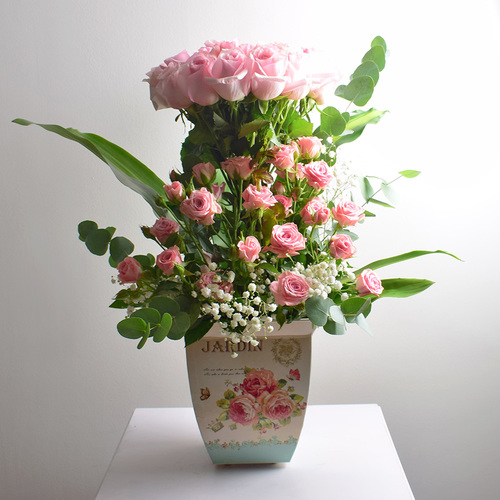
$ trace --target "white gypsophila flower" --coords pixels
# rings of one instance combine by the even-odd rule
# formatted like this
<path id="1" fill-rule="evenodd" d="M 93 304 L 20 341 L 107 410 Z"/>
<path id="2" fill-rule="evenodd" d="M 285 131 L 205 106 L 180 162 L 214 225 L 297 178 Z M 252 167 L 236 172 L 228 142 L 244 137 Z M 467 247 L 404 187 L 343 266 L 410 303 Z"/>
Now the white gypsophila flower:
<path id="1" fill-rule="evenodd" d="M 251 292 L 255 292 L 257 288 L 256 284 L 254 283 L 250 283 L 248 286 L 248 290 Z"/>
<path id="2" fill-rule="evenodd" d="M 208 266 L 211 271 L 215 271 L 217 268 L 217 264 L 213 262 L 211 262 Z"/>
<path id="3" fill-rule="evenodd" d="M 233 271 L 229 271 L 227 274 L 227 281 L 232 284 L 235 278 L 235 273 Z"/>
<path id="4" fill-rule="evenodd" d="M 345 293 L 345 292 L 341 294 L 341 301 L 344 301 L 348 299 L 349 297 L 348 293 Z"/>
<path id="5" fill-rule="evenodd" d="M 201 294 L 206 298 L 209 298 L 211 296 L 212 292 L 213 291 L 209 289 L 211 288 L 205 287 L 201 290 Z"/>
<path id="6" fill-rule="evenodd" d="M 242 294 L 243 299 L 244 298 L 248 298 L 250 297 L 250 293 L 248 291 L 244 291 Z"/>

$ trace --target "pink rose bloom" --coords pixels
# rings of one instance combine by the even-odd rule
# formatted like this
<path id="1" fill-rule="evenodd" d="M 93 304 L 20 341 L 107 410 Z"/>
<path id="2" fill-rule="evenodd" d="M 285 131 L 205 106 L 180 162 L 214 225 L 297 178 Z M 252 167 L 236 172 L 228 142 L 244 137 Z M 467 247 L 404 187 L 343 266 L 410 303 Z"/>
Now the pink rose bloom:
<path id="1" fill-rule="evenodd" d="M 171 219 L 164 217 L 160 217 L 150 229 L 151 234 L 158 239 L 159 243 L 164 243 L 168 238 L 168 237 L 177 232 L 178 232 L 180 227 L 179 224 Z"/>
<path id="2" fill-rule="evenodd" d="M 224 41 L 208 40 L 200 50 L 201 51 L 209 53 L 215 56 L 218 56 L 222 50 L 228 50 L 238 48 L 238 43 L 235 41 Z"/>
<path id="3" fill-rule="evenodd" d="M 198 222 L 203 225 L 210 225 L 214 223 L 214 219 L 213 218 L 214 214 L 219 214 L 223 211 L 215 199 L 214 195 L 204 187 L 199 190 L 194 190 L 188 198 L 182 201 L 180 208 L 181 213 L 182 213 L 189 218 Z"/>
<path id="4" fill-rule="evenodd" d="M 156 261 L 156 265 L 167 275 L 172 275 L 175 265 L 176 264 L 182 264 L 182 258 L 178 246 L 172 246 L 161 253 L 157 256 Z"/>
<path id="5" fill-rule="evenodd" d="M 228 174 L 231 179 L 240 179 L 245 180 L 249 178 L 253 170 L 252 159 L 251 157 L 238 156 L 229 158 L 221 163 L 221 168 Z"/>
<path id="6" fill-rule="evenodd" d="M 224 192 L 226 185 L 225 181 L 224 183 L 218 184 L 212 184 L 211 189 L 216 201 L 220 201 Z"/>
<path id="7" fill-rule="evenodd" d="M 351 239 L 348 235 L 344 234 L 338 234 L 333 237 L 330 242 L 329 248 L 331 256 L 336 259 L 342 259 L 342 260 L 350 258 L 356 253 L 356 249 Z"/>
<path id="8" fill-rule="evenodd" d="M 251 84 L 251 91 L 256 98 L 264 101 L 273 99 L 281 94 L 289 77 L 285 76 L 288 60 L 287 53 L 281 50 L 277 45 L 270 44 L 263 46 L 258 46 L 250 53 L 250 57 L 253 62 Z"/>
<path id="9" fill-rule="evenodd" d="M 266 162 L 274 165 L 278 169 L 287 170 L 295 166 L 295 159 L 299 152 L 297 144 L 294 142 L 290 143 L 292 144 L 286 145 L 275 146 L 269 151 L 270 157 Z"/>
<path id="10" fill-rule="evenodd" d="M 259 242 L 256 237 L 252 236 L 248 236 L 245 241 L 241 241 L 237 244 L 239 251 L 239 258 L 247 262 L 254 262 L 258 257 L 261 250 L 261 246 Z"/>
<path id="11" fill-rule="evenodd" d="M 164 185 L 163 187 L 170 202 L 178 204 L 185 199 L 185 194 L 183 185 L 179 181 L 175 181 L 168 185 Z"/>
<path id="12" fill-rule="evenodd" d="M 332 209 L 332 213 L 335 220 L 343 227 L 348 226 L 352 226 L 364 219 L 365 216 L 364 211 L 362 208 L 353 202 L 344 200 L 339 202 L 337 206 Z"/>
<path id="13" fill-rule="evenodd" d="M 274 196 L 276 200 L 276 201 L 280 203 L 284 206 L 285 210 L 285 216 L 289 215 L 292 211 L 291 207 L 293 202 L 292 198 L 287 197 L 283 195 L 278 194 Z"/>
<path id="14" fill-rule="evenodd" d="M 248 394 L 240 395 L 230 400 L 230 406 L 228 410 L 228 417 L 234 422 L 243 425 L 252 425 L 258 422 L 259 418 L 258 413 L 259 415 L 260 408 L 255 398 Z"/>
<path id="15" fill-rule="evenodd" d="M 207 163 L 200 163 L 193 166 L 192 171 L 193 175 L 198 183 L 202 185 L 208 184 L 214 179 L 216 171 L 214 166 L 209 162 Z"/>
<path id="16" fill-rule="evenodd" d="M 301 172 L 306 179 L 309 186 L 313 187 L 316 189 L 323 189 L 327 187 L 333 179 L 334 175 L 332 170 L 325 161 L 321 160 L 317 161 L 314 161 L 307 164 L 302 164 L 300 168 Z"/>
<path id="17" fill-rule="evenodd" d="M 278 276 L 278 280 L 271 283 L 270 285 L 270 289 L 274 296 L 277 304 L 280 305 L 296 306 L 304 302 L 308 298 L 310 286 L 308 282 L 301 276 L 290 271 L 285 271 Z"/>
<path id="18" fill-rule="evenodd" d="M 265 392 L 270 393 L 274 391 L 278 387 L 278 383 L 275 379 L 272 371 L 265 369 L 258 370 L 254 369 L 247 373 L 243 382 L 242 387 L 245 392 L 257 398 L 258 397 Z"/>
<path id="19" fill-rule="evenodd" d="M 282 420 L 291 416 L 295 408 L 295 404 L 288 393 L 281 389 L 277 389 L 272 393 L 263 395 L 259 400 L 262 412 L 266 417 L 272 420 Z"/>
<path id="20" fill-rule="evenodd" d="M 284 195 L 286 191 L 285 188 L 285 187 L 282 182 L 278 181 L 276 181 L 271 188 L 273 193 L 277 194 L 282 195 Z"/>
<path id="21" fill-rule="evenodd" d="M 156 110 L 168 108 L 174 108 L 176 109 L 187 108 L 192 105 L 192 101 L 185 94 L 183 90 L 183 83 L 179 76 L 180 70 L 184 62 L 189 58 L 189 54 L 185 50 L 174 57 L 167 59 L 159 66 L 152 69 L 147 75 L 149 78 L 145 80 L 150 83 L 150 98 Z"/>
<path id="22" fill-rule="evenodd" d="M 245 200 L 242 206 L 248 210 L 260 209 L 258 208 L 266 209 L 276 204 L 276 200 L 273 195 L 269 188 L 262 186 L 259 191 L 256 186 L 251 184 L 242 192 L 242 198 Z"/>
<path id="23" fill-rule="evenodd" d="M 206 78 L 211 76 L 211 69 L 215 61 L 216 57 L 202 52 L 197 52 L 190 57 L 182 66 L 179 71 L 179 84 L 182 85 L 182 89 L 186 95 L 191 101 L 204 106 L 208 106 L 214 104 L 219 100 L 219 96 L 215 90 L 206 82 Z"/>
<path id="24" fill-rule="evenodd" d="M 206 82 L 224 99 L 231 101 L 235 101 L 241 99 L 250 93 L 250 79 L 249 70 L 250 62 L 246 54 L 237 47 L 228 49 L 221 49 L 212 67 L 211 71 L 212 75 L 206 78 Z"/>
<path id="25" fill-rule="evenodd" d="M 323 224 L 327 222 L 329 218 L 331 213 L 324 201 L 318 198 L 314 198 L 308 202 L 301 211 L 300 214 L 303 220 L 306 225 L 310 225 Z"/>
<path id="26" fill-rule="evenodd" d="M 380 280 L 373 271 L 369 269 L 365 269 L 356 279 L 356 288 L 359 292 L 359 296 L 364 296 L 369 294 L 373 294 L 378 296 L 383 292 L 383 287 Z"/>
<path id="27" fill-rule="evenodd" d="M 118 278 L 121 283 L 134 283 L 138 281 L 141 275 L 142 271 L 141 265 L 137 260 L 132 257 L 125 257 L 117 266 L 118 274 Z"/>
<path id="28" fill-rule="evenodd" d="M 295 223 L 287 223 L 282 225 L 275 225 L 272 229 L 270 245 L 265 247 L 262 251 L 270 251 L 276 254 L 280 258 L 285 258 L 289 256 L 293 256 L 298 255 L 298 251 L 305 249 L 306 238 L 299 232 Z"/>
<path id="29" fill-rule="evenodd" d="M 301 137 L 297 139 L 297 144 L 299 148 L 301 154 L 301 158 L 306 159 L 313 159 L 317 157 L 321 152 L 321 148 L 322 146 L 321 141 L 318 137 L 312 136 L 310 137 Z"/>

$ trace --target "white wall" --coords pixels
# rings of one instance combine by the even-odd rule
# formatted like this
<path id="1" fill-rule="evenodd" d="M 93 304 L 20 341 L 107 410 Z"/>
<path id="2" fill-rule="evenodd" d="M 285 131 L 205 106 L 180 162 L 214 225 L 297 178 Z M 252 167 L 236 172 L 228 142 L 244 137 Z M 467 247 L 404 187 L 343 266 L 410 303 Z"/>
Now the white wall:
<path id="1" fill-rule="evenodd" d="M 238 39 L 249 42 L 278 40 L 333 50 L 346 77 L 355 68 L 374 35 L 385 36 L 391 55 L 372 102 L 378 109 L 391 109 L 378 126 L 368 128 L 362 138 L 345 152 L 359 171 L 388 177 L 402 169 L 423 170 L 421 177 L 400 182 L 401 201 L 396 211 L 380 209 L 378 218 L 364 225 L 358 260 L 362 263 L 416 248 L 449 250 L 462 256 L 463 263 L 441 256 L 430 256 L 383 271 L 383 275 L 426 277 L 438 283 L 425 293 L 408 300 L 379 302 L 369 320 L 376 334 L 372 337 L 353 327 L 344 338 L 316 335 L 311 403 L 376 402 L 382 407 L 416 498 L 430 500 L 498 499 L 499 433 L 499 329 L 496 323 L 499 296 L 497 191 L 500 179 L 498 145 L 499 10 L 497 2 L 432 1 L 406 2 L 387 1 L 231 2 L 108 0 L 17 0 L 4 4 L 0 18 L 1 110 L 0 130 L 2 169 L 1 293 L 2 323 L 0 355 L 0 498 L 10 499 L 93 499 L 133 408 L 153 406 L 186 406 L 190 404 L 183 349 L 180 343 L 149 344 L 140 352 L 114 330 L 122 312 L 106 308 L 115 291 L 106 261 L 89 254 L 76 235 L 76 224 L 86 218 L 117 227 L 119 233 L 141 243 L 139 224 L 152 224 L 153 215 L 142 199 L 119 185 L 107 167 L 79 146 L 35 128 L 22 128 L 9 122 L 17 116 L 98 133 L 128 149 L 164 178 L 177 163 L 183 128 L 174 122 L 175 111 L 155 112 L 149 102 L 147 84 L 141 82 L 146 70 L 183 49 L 195 50 L 207 39 Z"/>

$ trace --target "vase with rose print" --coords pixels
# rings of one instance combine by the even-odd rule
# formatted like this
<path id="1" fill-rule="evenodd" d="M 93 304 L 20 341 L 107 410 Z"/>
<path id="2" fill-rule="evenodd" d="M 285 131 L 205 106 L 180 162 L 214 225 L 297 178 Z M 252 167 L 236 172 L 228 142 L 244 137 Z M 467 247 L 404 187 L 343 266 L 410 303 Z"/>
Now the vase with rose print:
<path id="1" fill-rule="evenodd" d="M 203 339 L 188 346 L 186 350 L 189 380 L 193 405 L 202 438 L 213 464 L 236 464 L 289 462 L 297 445 L 307 408 L 311 355 L 311 323 L 304 321 L 298 321 L 278 329 L 268 336 L 258 335 L 254 343 L 238 343 L 236 349 L 238 357 L 230 357 L 233 349 L 221 334 L 221 329 L 216 324 Z"/>

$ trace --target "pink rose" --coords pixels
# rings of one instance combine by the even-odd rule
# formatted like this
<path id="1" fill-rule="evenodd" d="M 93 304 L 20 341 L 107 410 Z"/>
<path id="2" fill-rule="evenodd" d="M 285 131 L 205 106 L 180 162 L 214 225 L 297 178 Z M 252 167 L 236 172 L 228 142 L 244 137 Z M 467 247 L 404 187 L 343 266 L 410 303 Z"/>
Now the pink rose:
<path id="1" fill-rule="evenodd" d="M 301 276 L 290 271 L 285 271 L 278 276 L 278 280 L 271 283 L 270 285 L 270 289 L 274 296 L 277 304 L 280 305 L 296 306 L 304 302 L 308 298 L 310 286 L 308 282 Z"/>
<path id="2" fill-rule="evenodd" d="M 359 206 L 353 202 L 345 200 L 339 202 L 337 206 L 332 209 L 332 213 L 335 220 L 343 227 L 348 226 L 352 226 L 364 219 L 364 210 Z"/>
<path id="3" fill-rule="evenodd" d="M 243 425 L 252 425 L 258 422 L 260 408 L 255 398 L 248 394 L 240 395 L 230 400 L 230 406 L 228 410 L 228 417 L 234 422 Z"/>
<path id="4" fill-rule="evenodd" d="M 268 153 L 271 157 L 266 162 L 272 164 L 278 169 L 282 170 L 286 170 L 291 168 L 295 166 L 295 159 L 299 152 L 297 145 L 294 141 L 291 144 L 287 145 L 274 146 Z"/>
<path id="5" fill-rule="evenodd" d="M 141 265 L 137 260 L 132 257 L 125 257 L 117 266 L 118 274 L 118 278 L 121 283 L 134 283 L 138 281 L 141 275 L 142 271 Z"/>
<path id="6" fill-rule="evenodd" d="M 168 237 L 177 232 L 178 232 L 180 227 L 179 224 L 171 219 L 164 217 L 160 217 L 150 229 L 151 234 L 158 239 L 159 243 L 164 243 L 168 238 Z"/>
<path id="7" fill-rule="evenodd" d="M 146 74 L 149 78 L 145 80 L 150 83 L 150 98 L 156 110 L 168 108 L 174 108 L 176 109 L 187 108 L 192 105 L 192 101 L 187 97 L 183 91 L 183 82 L 179 75 L 183 63 L 189 58 L 189 54 L 185 50 L 176 56 L 165 60 L 160 66 L 154 68 Z"/>
<path id="8" fill-rule="evenodd" d="M 256 186 L 251 184 L 242 192 L 242 198 L 245 200 L 242 206 L 248 210 L 260 209 L 258 208 L 266 209 L 276 204 L 276 200 L 273 195 L 269 188 L 262 186 L 259 191 Z"/>
<path id="9" fill-rule="evenodd" d="M 206 82 L 206 78 L 211 76 L 211 69 L 215 61 L 215 57 L 201 52 L 197 52 L 190 57 L 182 66 L 179 71 L 179 82 L 182 86 L 182 90 L 191 101 L 204 106 L 208 106 L 214 104 L 219 100 L 219 96 L 215 90 Z"/>
<path id="10" fill-rule="evenodd" d="M 228 49 L 221 49 L 211 69 L 212 76 L 206 78 L 207 83 L 224 99 L 231 101 L 235 101 L 241 99 L 250 93 L 250 82 L 249 69 L 250 63 L 246 54 L 237 47 Z"/>
<path id="11" fill-rule="evenodd" d="M 206 163 L 199 163 L 193 166 L 192 171 L 193 175 L 198 183 L 202 185 L 209 184 L 214 178 L 216 173 L 215 168 L 210 162 Z"/>
<path id="12" fill-rule="evenodd" d="M 258 370 L 253 369 L 247 373 L 243 382 L 242 387 L 245 392 L 257 398 L 258 397 L 265 392 L 269 393 L 274 391 L 278 387 L 278 383 L 275 379 L 272 371 L 264 369 Z"/>
<path id="13" fill-rule="evenodd" d="M 348 235 L 344 234 L 338 234 L 333 237 L 330 242 L 329 248 L 331 256 L 336 259 L 342 259 L 342 260 L 350 258 L 356 253 L 356 249 L 351 239 Z"/>
<path id="14" fill-rule="evenodd" d="M 185 199 L 185 194 L 183 185 L 179 181 L 175 181 L 168 185 L 164 185 L 163 187 L 170 202 L 178 204 Z"/>
<path id="15" fill-rule="evenodd" d="M 229 158 L 221 163 L 221 168 L 228 174 L 231 179 L 240 179 L 245 180 L 249 178 L 253 170 L 252 159 L 251 157 L 238 156 Z"/>
<path id="16" fill-rule="evenodd" d="M 286 74 L 288 81 L 283 90 L 282 95 L 287 97 L 292 100 L 299 100 L 305 97 L 310 92 L 310 84 L 307 72 L 308 69 L 307 64 L 307 56 L 303 51 L 295 52 L 288 52 L 288 62 Z"/>
<path id="17" fill-rule="evenodd" d="M 268 418 L 272 420 L 282 420 L 291 416 L 295 408 L 295 404 L 288 393 L 280 388 L 270 394 L 266 394 L 259 399 L 262 413 Z"/>
<path id="18" fill-rule="evenodd" d="M 161 253 L 157 256 L 156 261 L 156 265 L 167 275 L 172 274 L 175 266 L 175 264 L 182 264 L 182 258 L 178 246 L 172 246 Z"/>
<path id="19" fill-rule="evenodd" d="M 301 158 L 306 159 L 313 159 L 317 157 L 321 152 L 321 148 L 322 146 L 321 141 L 318 137 L 313 136 L 309 137 L 300 137 L 296 140 L 301 154 Z"/>
<path id="20" fill-rule="evenodd" d="M 284 206 L 285 210 L 285 216 L 289 215 L 292 211 L 291 207 L 293 202 L 292 198 L 284 196 L 285 195 L 276 194 L 278 195 L 274 195 L 276 201 L 280 203 Z"/>
<path id="21" fill-rule="evenodd" d="M 224 192 L 226 185 L 225 181 L 224 183 L 218 184 L 212 184 L 211 189 L 216 201 L 220 201 Z"/>
<path id="22" fill-rule="evenodd" d="M 254 262 L 258 257 L 261 250 L 261 246 L 259 242 L 256 237 L 252 236 L 248 236 L 245 241 L 241 241 L 237 244 L 239 251 L 239 258 L 247 262 Z"/>
<path id="23" fill-rule="evenodd" d="M 223 212 L 220 206 L 216 201 L 214 195 L 203 186 L 201 189 L 192 191 L 188 199 L 183 200 L 180 206 L 180 211 L 189 218 L 198 222 L 203 225 L 210 225 L 214 223 L 213 215 Z"/>
<path id="24" fill-rule="evenodd" d="M 264 101 L 273 99 L 281 94 L 284 88 L 288 78 L 285 74 L 288 60 L 287 53 L 281 50 L 277 45 L 270 44 L 263 46 L 258 46 L 250 53 L 250 57 L 253 63 L 251 85 L 251 91 L 256 98 Z"/>
<path id="25" fill-rule="evenodd" d="M 380 280 L 373 271 L 369 269 L 365 269 L 356 279 L 356 288 L 359 292 L 359 296 L 364 296 L 369 294 L 373 294 L 378 296 L 383 292 L 383 287 Z"/>
<path id="26" fill-rule="evenodd" d="M 303 220 L 306 225 L 310 225 L 323 224 L 327 222 L 331 214 L 330 209 L 326 206 L 325 202 L 318 198 L 314 198 L 308 202 L 301 211 L 300 214 Z"/>
<path id="27" fill-rule="evenodd" d="M 316 189 L 323 189 L 327 187 L 333 179 L 334 175 L 332 170 L 325 161 L 321 160 L 315 161 L 306 164 L 301 165 L 301 171 L 303 175 L 306 179 L 309 186 L 313 187 Z"/>
<path id="28" fill-rule="evenodd" d="M 306 238 L 299 232 L 295 223 L 287 223 L 282 225 L 275 225 L 272 229 L 270 245 L 265 247 L 262 251 L 270 251 L 276 254 L 280 258 L 285 258 L 289 256 L 293 256 L 298 255 L 298 251 L 305 249 Z"/>

